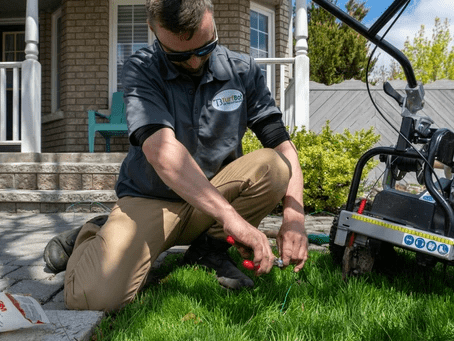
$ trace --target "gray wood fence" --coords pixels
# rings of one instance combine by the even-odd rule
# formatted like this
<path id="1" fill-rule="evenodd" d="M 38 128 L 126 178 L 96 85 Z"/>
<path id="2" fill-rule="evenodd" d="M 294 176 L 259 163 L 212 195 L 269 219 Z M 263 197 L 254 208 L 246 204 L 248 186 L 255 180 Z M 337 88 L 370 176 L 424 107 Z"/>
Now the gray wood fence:
<path id="1" fill-rule="evenodd" d="M 340 84 L 328 86 L 310 81 L 310 129 L 318 134 L 329 119 L 331 129 L 336 132 L 342 133 L 346 128 L 353 132 L 373 126 L 376 133 L 381 136 L 380 141 L 376 145 L 391 146 L 396 143 L 398 134 L 380 115 L 373 105 L 367 91 L 366 84 L 360 81 L 346 81 Z M 425 92 L 425 107 L 420 113 L 431 118 L 435 122 L 432 127 L 447 128 L 454 129 L 454 81 L 442 80 L 424 86 Z M 384 93 L 382 84 L 381 86 L 370 86 L 372 97 L 384 115 L 396 129 L 400 128 L 401 119 L 400 108 L 396 101 Z M 404 81 L 391 81 L 392 86 L 403 95 L 406 84 Z M 383 170 L 383 166 L 379 164 L 369 177 L 370 181 L 377 178 Z M 408 182 L 413 183 L 416 179 L 408 178 Z"/>

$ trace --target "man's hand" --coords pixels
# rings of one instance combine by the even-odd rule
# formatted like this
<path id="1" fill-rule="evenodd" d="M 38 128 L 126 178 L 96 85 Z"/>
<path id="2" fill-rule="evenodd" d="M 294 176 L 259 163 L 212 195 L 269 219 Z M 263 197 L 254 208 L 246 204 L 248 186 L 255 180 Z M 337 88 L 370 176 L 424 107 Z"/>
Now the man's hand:
<path id="1" fill-rule="evenodd" d="M 308 257 L 308 240 L 304 225 L 303 187 L 303 178 L 296 148 L 291 141 L 285 141 L 274 149 L 282 153 L 289 161 L 291 165 L 292 173 L 286 195 L 283 197 L 283 223 L 281 227 L 276 240 L 279 248 L 280 255 L 284 265 L 296 264 L 294 271 L 297 272 L 301 270 Z"/>
<path id="2" fill-rule="evenodd" d="M 231 235 L 235 240 L 244 245 L 243 255 L 249 247 L 254 253 L 254 265 L 260 265 L 257 275 L 269 272 L 273 265 L 274 257 L 267 238 L 264 234 L 241 217 L 238 213 L 230 204 L 208 180 L 200 168 L 184 146 L 176 139 L 173 130 L 166 127 L 157 131 L 146 140 L 142 147 L 146 158 L 166 185 L 173 189 L 178 195 L 195 208 L 212 217 L 224 228 L 226 235 Z"/>
<path id="3" fill-rule="evenodd" d="M 294 271 L 297 272 L 302 269 L 308 257 L 308 240 L 304 225 L 304 221 L 295 220 L 289 221 L 284 220 L 277 237 L 276 240 L 279 250 L 281 258 L 285 267 L 291 264 L 296 264 Z"/>
<path id="4" fill-rule="evenodd" d="M 240 253 L 243 258 L 248 258 L 250 255 L 248 248 L 254 252 L 254 259 L 253 261 L 255 266 L 260 266 L 256 273 L 258 275 L 269 273 L 273 266 L 273 261 L 275 257 L 270 247 L 268 239 L 266 235 L 240 217 L 236 223 L 231 223 L 231 221 L 224 225 L 224 230 L 227 235 L 231 235 L 235 241 L 235 247 L 237 247 Z"/>

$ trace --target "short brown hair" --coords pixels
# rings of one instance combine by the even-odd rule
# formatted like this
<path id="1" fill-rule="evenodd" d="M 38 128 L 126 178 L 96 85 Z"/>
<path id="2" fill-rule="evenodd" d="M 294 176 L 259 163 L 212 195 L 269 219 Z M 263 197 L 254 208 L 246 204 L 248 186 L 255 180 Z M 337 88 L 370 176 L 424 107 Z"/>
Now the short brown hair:
<path id="1" fill-rule="evenodd" d="M 211 0 L 146 0 L 146 5 L 147 18 L 150 25 L 154 27 L 156 20 L 163 28 L 176 34 L 189 33 L 187 40 L 190 40 L 195 32 L 199 27 L 206 11 L 213 12 L 213 5 Z"/>

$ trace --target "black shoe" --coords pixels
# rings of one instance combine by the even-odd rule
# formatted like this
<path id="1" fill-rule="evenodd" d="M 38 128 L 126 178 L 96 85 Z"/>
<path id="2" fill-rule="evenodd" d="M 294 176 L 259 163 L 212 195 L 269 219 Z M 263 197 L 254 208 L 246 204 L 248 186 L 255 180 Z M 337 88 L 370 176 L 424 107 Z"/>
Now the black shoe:
<path id="1" fill-rule="evenodd" d="M 74 230 L 66 231 L 56 236 L 49 241 L 45 248 L 43 256 L 45 262 L 48 268 L 54 273 L 58 273 L 65 270 L 70 256 L 72 254 L 76 239 L 83 226 L 82 226 Z M 108 215 L 104 215 L 93 218 L 86 223 L 92 223 L 101 227 L 107 221 Z"/>
<path id="2" fill-rule="evenodd" d="M 201 265 L 216 271 L 217 279 L 222 286 L 232 289 L 240 289 L 244 287 L 254 287 L 254 282 L 237 268 L 235 264 L 228 254 L 227 251 L 231 245 L 222 240 L 215 239 L 204 233 L 194 241 L 185 253 L 183 261 L 186 264 L 196 264 Z"/>

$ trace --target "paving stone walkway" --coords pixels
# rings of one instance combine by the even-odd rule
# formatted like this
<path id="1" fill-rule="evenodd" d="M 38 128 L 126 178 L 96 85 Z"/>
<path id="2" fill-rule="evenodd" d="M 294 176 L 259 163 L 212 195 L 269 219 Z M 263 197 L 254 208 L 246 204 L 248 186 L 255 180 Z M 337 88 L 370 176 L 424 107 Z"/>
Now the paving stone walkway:
<path id="1" fill-rule="evenodd" d="M 81 226 L 86 221 L 100 214 L 96 213 L 25 214 L 16 214 L 0 213 L 0 291 L 6 291 L 13 294 L 31 295 L 41 303 L 51 322 L 50 324 L 12 332 L 0 333 L 0 340 L 5 341 L 33 340 L 48 341 L 71 340 L 89 340 L 94 329 L 103 316 L 103 312 L 91 311 L 67 311 L 64 305 L 63 290 L 64 272 L 55 275 L 48 270 L 42 258 L 44 247 L 51 238 L 64 231 Z M 306 228 L 308 234 L 328 234 L 332 223 L 333 217 L 306 216 Z M 270 235 L 275 234 L 281 224 L 282 218 L 278 216 L 269 216 L 262 221 L 259 229 Z M 185 251 L 187 247 L 177 246 L 160 255 L 153 267 L 158 268 L 169 253 L 180 253 Z M 327 252 L 327 244 L 321 246 L 310 244 L 310 249 Z"/>

